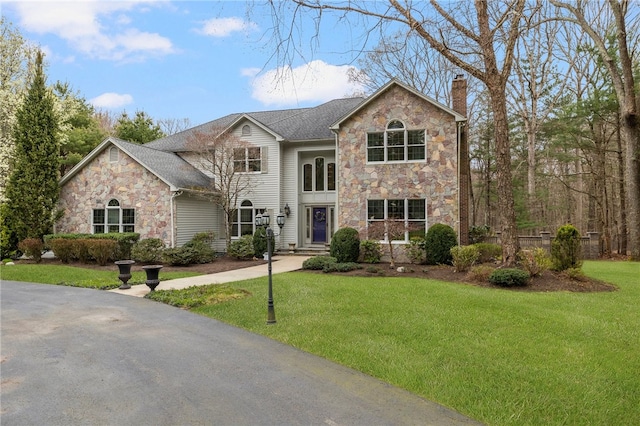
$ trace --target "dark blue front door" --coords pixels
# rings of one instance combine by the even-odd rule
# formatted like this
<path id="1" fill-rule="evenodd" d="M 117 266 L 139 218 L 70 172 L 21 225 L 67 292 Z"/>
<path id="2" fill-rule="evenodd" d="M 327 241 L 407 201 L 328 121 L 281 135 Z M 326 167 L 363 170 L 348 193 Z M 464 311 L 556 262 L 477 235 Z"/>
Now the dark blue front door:
<path id="1" fill-rule="evenodd" d="M 313 234 L 312 243 L 327 243 L 327 221 L 326 214 L 327 210 L 326 207 L 314 207 L 312 211 L 313 217 Z"/>

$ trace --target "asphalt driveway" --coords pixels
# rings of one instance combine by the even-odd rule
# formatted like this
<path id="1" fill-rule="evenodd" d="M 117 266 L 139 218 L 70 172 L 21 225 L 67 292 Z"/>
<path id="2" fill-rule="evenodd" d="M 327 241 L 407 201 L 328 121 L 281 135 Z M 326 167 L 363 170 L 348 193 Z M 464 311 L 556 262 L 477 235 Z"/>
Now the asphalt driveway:
<path id="1" fill-rule="evenodd" d="M 476 423 L 448 409 L 355 371 L 268 339 L 195 314 L 149 300 L 89 289 L 3 281 L 0 285 L 1 311 L 1 425 L 383 425 L 467 425 Z"/>

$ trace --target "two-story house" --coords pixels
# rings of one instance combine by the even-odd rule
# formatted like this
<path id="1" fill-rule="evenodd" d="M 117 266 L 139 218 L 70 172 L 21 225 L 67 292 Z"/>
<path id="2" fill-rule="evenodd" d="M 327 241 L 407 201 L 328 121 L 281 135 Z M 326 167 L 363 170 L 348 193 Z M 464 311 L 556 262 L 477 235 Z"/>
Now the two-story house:
<path id="1" fill-rule="evenodd" d="M 324 247 L 338 228 L 349 226 L 358 229 L 364 237 L 370 222 L 394 219 L 415 229 L 443 222 L 465 235 L 467 225 L 466 164 L 466 81 L 460 77 L 453 82 L 453 109 L 441 104 L 397 80 L 391 81 L 367 98 L 338 99 L 310 108 L 232 114 L 147 144 L 139 145 L 109 137 L 61 179 L 60 205 L 65 215 L 56 225 L 57 233 L 139 232 L 142 238 L 162 238 L 168 246 L 182 246 L 197 232 L 214 231 L 217 238 L 215 248 L 223 252 L 225 239 L 222 211 L 207 191 L 212 176 L 199 169 L 187 142 L 196 134 L 206 134 L 214 129 L 224 129 L 246 143 L 246 149 L 236 150 L 234 160 L 240 172 L 252 174 L 252 187 L 239 197 L 233 220 L 232 239 L 255 231 L 254 217 L 266 209 L 273 219 L 278 212 L 286 212 L 286 222 L 276 243 L 278 248 L 286 248 L 293 242 L 297 248 Z"/>

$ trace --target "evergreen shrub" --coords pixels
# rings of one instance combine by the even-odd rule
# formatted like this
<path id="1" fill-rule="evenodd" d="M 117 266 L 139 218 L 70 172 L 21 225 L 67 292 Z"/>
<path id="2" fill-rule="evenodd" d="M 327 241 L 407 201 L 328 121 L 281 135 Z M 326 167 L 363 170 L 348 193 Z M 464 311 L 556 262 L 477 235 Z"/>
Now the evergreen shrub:
<path id="1" fill-rule="evenodd" d="M 526 286 L 530 277 L 528 272 L 520 269 L 514 268 L 504 268 L 502 269 L 495 269 L 488 278 L 490 283 L 496 285 L 503 287 Z"/>
<path id="2" fill-rule="evenodd" d="M 364 240 L 360 242 L 360 251 L 364 263 L 375 264 L 380 262 L 382 257 L 382 251 L 380 242 L 376 240 Z"/>
<path id="3" fill-rule="evenodd" d="M 337 263 L 336 257 L 326 256 L 315 256 L 308 259 L 303 262 L 302 268 L 306 270 L 324 270 L 325 266 L 328 265 Z"/>
<path id="4" fill-rule="evenodd" d="M 131 251 L 131 255 L 132 259 L 139 263 L 146 264 L 156 264 L 162 262 L 162 254 L 165 248 L 165 244 L 163 240 L 158 238 L 146 238 L 148 239 L 143 239 L 134 244 Z"/>
<path id="5" fill-rule="evenodd" d="M 332 238 L 330 248 L 330 255 L 336 258 L 338 263 L 351 262 L 357 262 L 359 258 L 360 242 L 358 231 L 353 228 L 347 227 L 336 230 Z"/>
<path id="6" fill-rule="evenodd" d="M 254 255 L 259 258 L 263 258 L 263 256 L 267 251 L 267 235 L 265 227 L 257 227 L 257 228 L 253 236 Z M 273 255 L 275 248 L 275 236 L 272 234 L 270 238 L 271 255 Z"/>
<path id="7" fill-rule="evenodd" d="M 450 226 L 443 224 L 433 224 L 428 230 L 425 238 L 426 256 L 427 263 L 432 265 L 439 264 L 451 264 L 452 261 L 451 248 L 457 245 L 457 240 L 455 232 Z"/>
<path id="8" fill-rule="evenodd" d="M 322 270 L 324 273 L 339 272 L 346 272 L 363 268 L 360 264 L 353 262 L 338 262 L 334 263 L 326 263 Z"/>
<path id="9" fill-rule="evenodd" d="M 253 243 L 253 236 L 249 234 L 244 235 L 237 240 L 232 241 L 229 247 L 227 254 L 231 257 L 242 260 L 248 260 L 253 258 L 255 254 L 255 251 Z"/>
<path id="10" fill-rule="evenodd" d="M 105 266 L 109 260 L 114 261 L 118 250 L 118 241 L 111 239 L 96 239 L 88 241 L 88 249 L 89 253 L 96 261 L 100 266 Z M 71 242 L 71 247 L 73 247 L 73 242 Z"/>
<path id="11" fill-rule="evenodd" d="M 48 244 L 51 249 L 56 257 L 63 263 L 69 263 L 73 259 L 74 247 L 74 241 L 70 239 L 60 238 L 49 239 Z"/>
<path id="12" fill-rule="evenodd" d="M 572 225 L 568 224 L 559 228 L 555 238 L 551 244 L 551 253 L 553 264 L 553 269 L 557 271 L 564 271 L 568 269 L 580 269 L 582 266 L 581 239 L 580 232 Z"/>

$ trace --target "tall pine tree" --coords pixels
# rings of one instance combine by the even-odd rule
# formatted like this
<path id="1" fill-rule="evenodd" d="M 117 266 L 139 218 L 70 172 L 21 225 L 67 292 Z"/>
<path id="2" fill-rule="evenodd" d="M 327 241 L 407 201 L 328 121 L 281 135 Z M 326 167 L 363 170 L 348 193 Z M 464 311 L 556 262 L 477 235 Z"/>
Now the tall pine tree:
<path id="1" fill-rule="evenodd" d="M 16 124 L 14 128 L 15 151 L 10 163 L 10 174 L 6 189 L 6 201 L 2 209 L 2 248 L 3 256 L 16 249 L 18 242 L 25 238 L 41 238 L 52 231 L 56 213 L 56 207 L 59 196 L 59 154 L 58 125 L 54 110 L 54 98 L 47 88 L 43 68 L 43 54 L 39 51 L 36 56 L 35 74 L 23 103 L 16 112 Z"/>

